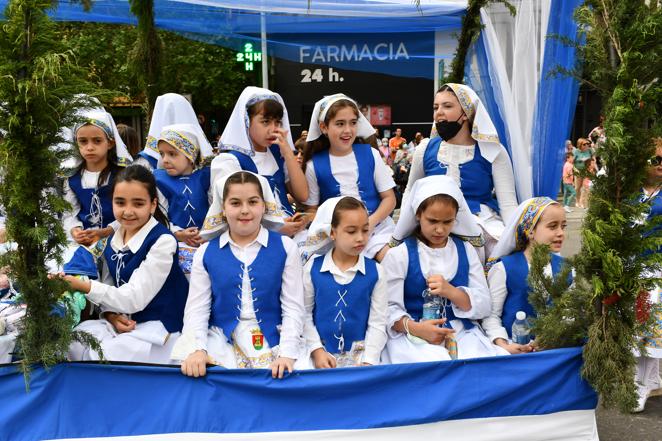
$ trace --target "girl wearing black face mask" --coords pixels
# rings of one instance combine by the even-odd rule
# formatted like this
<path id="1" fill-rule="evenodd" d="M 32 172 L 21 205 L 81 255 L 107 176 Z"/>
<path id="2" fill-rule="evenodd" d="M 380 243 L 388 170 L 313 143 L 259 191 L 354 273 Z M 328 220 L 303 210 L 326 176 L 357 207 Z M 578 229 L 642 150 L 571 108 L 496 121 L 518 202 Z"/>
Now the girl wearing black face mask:
<path id="1" fill-rule="evenodd" d="M 504 223 L 518 206 L 512 166 L 507 152 L 499 142 L 496 130 L 483 105 L 474 91 L 465 85 L 449 83 L 442 86 L 434 96 L 433 114 L 436 134 L 428 142 L 424 141 L 418 147 L 414 155 L 405 198 L 416 179 L 432 175 L 449 175 L 459 184 L 470 209 L 477 219 L 483 230 L 486 241 L 484 252 L 486 256 L 499 238 L 504 228 Z"/>

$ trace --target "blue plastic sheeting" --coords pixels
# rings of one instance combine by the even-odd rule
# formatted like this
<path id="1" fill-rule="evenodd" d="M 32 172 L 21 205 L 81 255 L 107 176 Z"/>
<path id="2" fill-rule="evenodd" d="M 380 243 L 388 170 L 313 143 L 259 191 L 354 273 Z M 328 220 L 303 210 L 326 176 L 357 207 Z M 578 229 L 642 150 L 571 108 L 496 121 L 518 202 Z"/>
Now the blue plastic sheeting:
<path id="1" fill-rule="evenodd" d="M 245 2 L 155 0 L 155 24 L 160 28 L 179 33 L 189 38 L 241 51 L 245 42 L 252 42 L 259 51 L 261 10 L 266 10 L 265 16 L 269 56 L 274 56 L 296 62 L 318 64 L 369 72 L 375 72 L 410 77 L 432 78 L 434 71 L 434 30 L 459 30 L 467 2 L 437 2 L 431 6 L 422 2 L 420 9 L 410 2 L 376 1 L 359 0 L 355 1 L 328 2 L 313 0 L 309 11 L 307 0 L 262 1 L 252 0 Z M 122 24 L 136 24 L 136 19 L 130 12 L 128 2 L 115 0 L 96 0 L 88 13 L 80 5 L 69 1 L 60 1 L 52 16 L 59 21 L 74 21 Z M 0 6 L 4 7 L 8 0 L 0 0 Z M 452 54 L 441 54 L 443 58 Z"/>
<path id="2" fill-rule="evenodd" d="M 567 46 L 557 38 L 548 37 L 545 46 L 542 74 L 538 89 L 536 110 L 532 135 L 533 149 L 532 153 L 533 181 L 533 196 L 546 196 L 556 199 L 559 189 L 565 151 L 564 142 L 569 136 L 575 111 L 579 87 L 578 81 L 573 78 L 561 75 L 553 76 L 548 75 L 559 66 L 566 69 L 574 69 L 576 61 L 575 48 Z M 547 35 L 566 37 L 572 41 L 576 41 L 577 25 L 573 18 L 573 11 L 581 4 L 583 0 L 552 0 Z"/>
<path id="3" fill-rule="evenodd" d="M 33 371 L 30 391 L 26 392 L 23 376 L 12 366 L 0 367 L 0 438 L 25 441 L 46 439 L 157 434 L 185 432 L 231 433 L 383 428 L 465 419 L 549 414 L 566 411 L 594 409 L 597 403 L 596 393 L 579 375 L 582 362 L 581 348 L 571 348 L 522 355 L 442 362 L 296 372 L 282 380 L 274 380 L 267 370 L 235 370 L 211 369 L 206 377 L 196 379 L 183 376 L 178 367 L 94 364 L 60 364 L 48 371 L 38 368 Z"/>

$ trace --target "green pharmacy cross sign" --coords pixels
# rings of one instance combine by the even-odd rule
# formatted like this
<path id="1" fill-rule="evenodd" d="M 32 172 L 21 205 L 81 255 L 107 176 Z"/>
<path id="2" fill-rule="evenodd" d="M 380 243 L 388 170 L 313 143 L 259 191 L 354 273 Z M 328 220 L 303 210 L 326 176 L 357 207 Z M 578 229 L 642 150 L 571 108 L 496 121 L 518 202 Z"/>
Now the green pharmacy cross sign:
<path id="1" fill-rule="evenodd" d="M 262 52 L 254 52 L 252 43 L 245 43 L 243 46 L 243 52 L 238 52 L 236 55 L 236 61 L 239 63 L 244 63 L 244 67 L 245 71 L 254 71 L 254 62 L 262 62 Z"/>

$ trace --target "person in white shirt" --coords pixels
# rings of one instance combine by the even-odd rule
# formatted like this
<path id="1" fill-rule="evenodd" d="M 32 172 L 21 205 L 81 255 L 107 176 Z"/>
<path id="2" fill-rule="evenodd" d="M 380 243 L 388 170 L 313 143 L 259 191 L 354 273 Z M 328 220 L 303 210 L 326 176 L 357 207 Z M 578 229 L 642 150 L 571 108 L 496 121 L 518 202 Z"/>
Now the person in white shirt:
<path id="1" fill-rule="evenodd" d="M 220 179 L 214 185 L 214 198 L 200 235 L 209 241 L 201 246 L 194 258 L 191 275 L 189 297 L 186 305 L 183 334 L 173 349 L 172 359 L 182 360 L 181 369 L 185 375 L 197 377 L 205 375 L 207 363 L 232 368 L 271 368 L 274 377 L 282 378 L 286 371 L 291 372 L 301 350 L 304 311 L 303 304 L 302 268 L 297 246 L 292 239 L 276 232 L 282 227 L 284 217 L 266 179 L 250 172 L 240 171 Z"/>
<path id="2" fill-rule="evenodd" d="M 490 310 L 490 297 L 481 262 L 473 246 L 462 238 L 479 236 L 481 231 L 458 187 L 449 176 L 430 176 L 417 181 L 401 212 L 395 234 L 407 238 L 404 243 L 390 250 L 382 264 L 386 273 L 389 296 L 388 342 L 382 356 L 382 362 L 397 363 L 459 359 L 498 355 L 501 349 L 492 345 L 475 321 L 486 317 Z"/>
<path id="3" fill-rule="evenodd" d="M 112 190 L 113 211 L 120 227 L 104 244 L 101 257 L 102 267 L 100 281 L 83 280 L 69 275 L 61 277 L 70 284 L 71 290 L 84 293 L 89 301 L 101 308 L 101 319 L 84 321 L 75 329 L 91 334 L 99 340 L 104 359 L 114 361 L 125 361 L 159 363 L 170 363 L 170 351 L 182 328 L 184 309 L 188 288 L 188 283 L 178 263 L 177 241 L 168 228 L 167 217 L 159 210 L 155 179 L 148 169 L 134 164 L 121 171 L 116 177 Z M 101 357 L 96 351 L 79 343 L 75 343 L 70 347 L 69 356 L 71 360 L 97 360 Z"/>
<path id="4" fill-rule="evenodd" d="M 302 203 L 308 198 L 308 188 L 304 174 L 298 161 L 291 133 L 287 111 L 282 96 L 267 89 L 250 86 L 244 89 L 238 99 L 221 137 L 219 146 L 221 153 L 212 161 L 211 168 L 212 183 L 237 171 L 245 170 L 262 176 L 267 179 L 281 209 L 287 215 L 280 232 L 290 237 L 301 236 L 302 241 L 305 237 L 306 218 L 296 213 L 288 199 L 288 193 L 292 196 L 295 202 Z"/>
<path id="5" fill-rule="evenodd" d="M 496 129 L 478 95 L 466 85 L 449 83 L 442 86 L 435 95 L 433 108 L 436 134 L 426 141 L 422 141 L 415 150 L 406 191 L 402 199 L 407 198 L 414 183 L 422 177 L 434 175 L 449 175 L 461 189 L 471 211 L 476 217 L 479 224 L 485 233 L 486 258 L 499 239 L 504 226 L 517 206 L 514 176 L 511 162 L 507 152 L 500 143 Z"/>
<path id="6" fill-rule="evenodd" d="M 380 262 L 385 253 L 394 225 L 390 216 L 397 204 L 394 191 L 395 184 L 390 170 L 380 158 L 379 151 L 364 143 L 364 139 L 374 135 L 375 130 L 359 111 L 356 102 L 343 94 L 337 94 L 321 99 L 315 104 L 307 137 L 308 144 L 304 156 L 305 175 L 308 183 L 309 195 L 305 203 L 313 216 L 318 206 L 330 198 L 340 196 L 351 196 L 363 201 L 368 210 L 371 235 L 364 254 Z"/>
<path id="7" fill-rule="evenodd" d="M 81 122 L 76 125 L 73 131 L 73 141 L 77 147 L 76 169 L 63 183 L 64 200 L 72 207 L 64 213 L 62 221 L 64 230 L 75 243 L 82 245 L 89 246 L 113 233 L 117 226 L 114 221 L 110 190 L 113 180 L 119 171 L 131 163 L 132 159 L 125 145 L 121 139 L 112 116 L 102 108 L 92 108 L 81 113 Z"/>
<path id="8" fill-rule="evenodd" d="M 312 365 L 316 368 L 328 368 L 379 364 L 381 353 L 387 340 L 386 328 L 388 296 L 383 271 L 379 263 L 361 255 L 368 241 L 369 228 L 368 213 L 361 201 L 349 196 L 330 198 L 320 206 L 309 230 L 309 236 L 317 242 L 319 255 L 311 259 L 304 268 L 304 304 L 306 311 L 304 334 L 306 342 L 306 354 L 310 354 Z"/>

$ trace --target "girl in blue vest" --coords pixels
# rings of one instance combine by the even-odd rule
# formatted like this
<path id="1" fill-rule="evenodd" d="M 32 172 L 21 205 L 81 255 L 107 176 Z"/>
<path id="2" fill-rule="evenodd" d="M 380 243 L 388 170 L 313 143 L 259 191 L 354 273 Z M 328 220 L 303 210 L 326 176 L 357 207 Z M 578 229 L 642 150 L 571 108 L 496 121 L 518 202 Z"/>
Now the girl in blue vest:
<path id="1" fill-rule="evenodd" d="M 646 352 L 642 354 L 636 351 L 637 361 L 635 376 L 638 398 L 637 406 L 633 411 L 638 412 L 643 411 L 648 397 L 662 394 L 662 384 L 660 380 L 659 363 L 662 356 L 662 297 L 662 287 L 658 286 L 650 291 L 648 299 L 651 305 L 650 313 L 653 324 L 651 334 L 642 336 Z M 655 154 L 649 159 L 646 180 L 642 189 L 641 200 L 651 203 L 651 209 L 648 215 L 648 221 L 651 221 L 653 217 L 662 215 L 662 138 L 655 139 L 656 148 Z M 645 274 L 646 277 L 662 277 L 662 273 Z M 652 231 L 659 231 L 662 227 L 659 223 L 654 225 Z M 662 249 L 658 249 L 658 254 Z"/>
<path id="2" fill-rule="evenodd" d="M 504 220 L 508 219 L 517 206 L 517 201 L 513 171 L 510 159 L 505 149 L 499 142 L 497 132 L 482 102 L 471 88 L 461 84 L 448 83 L 442 86 L 435 95 L 433 107 L 436 135 L 427 142 L 422 142 L 416 150 L 412 162 L 405 198 L 413 184 L 421 177 L 435 175 L 449 175 L 459 185 L 471 211 L 476 217 L 485 234 L 487 257 L 504 229 Z"/>
<path id="3" fill-rule="evenodd" d="M 297 160 L 290 129 L 287 111 L 280 95 L 269 90 L 250 86 L 244 89 L 237 101 L 227 125 L 222 134 L 219 147 L 223 151 L 212 161 L 212 182 L 242 169 L 266 177 L 281 209 L 286 215 L 285 222 L 280 232 L 293 238 L 298 234 L 301 239 L 305 239 L 306 218 L 295 213 L 287 194 L 292 196 L 294 202 L 302 203 L 308 198 L 308 188 L 305 177 Z"/>
<path id="4" fill-rule="evenodd" d="M 304 330 L 307 351 L 315 368 L 328 368 L 379 364 L 381 353 L 387 340 L 386 328 L 388 297 L 383 271 L 379 264 L 361 254 L 368 241 L 369 228 L 368 213 L 362 202 L 352 197 L 341 197 L 330 198 L 320 206 L 309 230 L 309 237 L 314 237 L 320 246 L 318 256 L 310 260 L 304 268 L 304 299 L 306 311 L 306 319 Z"/>
<path id="5" fill-rule="evenodd" d="M 213 154 L 210 144 L 200 144 L 200 139 L 205 137 L 198 124 L 194 124 L 178 124 L 165 126 L 158 139 L 158 147 L 161 157 L 159 168 L 154 171 L 157 186 L 163 198 L 162 206 L 166 210 L 171 223 L 171 230 L 180 243 L 179 248 L 180 263 L 185 274 L 190 274 L 193 255 L 198 246 L 203 242 L 198 230 L 202 227 L 208 209 L 211 197 L 210 184 L 210 168 L 203 165 L 206 158 L 210 158 Z M 205 151 L 201 150 L 201 145 L 208 147 Z"/>
<path id="6" fill-rule="evenodd" d="M 72 276 L 63 276 L 73 290 L 83 292 L 89 301 L 100 306 L 102 319 L 82 322 L 76 329 L 90 333 L 100 341 L 104 358 L 108 360 L 160 363 L 169 363 L 172 346 L 182 329 L 184 309 L 188 290 L 188 283 L 178 263 L 177 250 L 177 241 L 168 228 L 167 218 L 158 208 L 157 187 L 153 176 L 145 167 L 134 165 L 122 170 L 115 179 L 112 189 L 113 212 L 120 226 L 118 230 L 107 239 L 101 255 L 102 267 L 100 281 L 81 280 Z M 70 349 L 70 358 L 76 360 L 99 360 L 99 354 L 75 342 Z"/>
<path id="7" fill-rule="evenodd" d="M 172 357 L 183 361 L 181 368 L 184 374 L 197 377 L 205 374 L 208 362 L 230 368 L 271 368 L 273 376 L 281 378 L 287 370 L 291 372 L 300 352 L 304 313 L 303 306 L 302 267 L 297 247 L 292 239 L 273 231 L 282 228 L 283 215 L 266 179 L 250 172 L 240 171 L 220 179 L 214 185 L 214 199 L 201 233 L 209 242 L 204 243 L 195 254 L 191 274 L 189 297 L 186 307 L 183 334 L 173 351 Z"/>
<path id="8" fill-rule="evenodd" d="M 475 321 L 489 315 L 490 297 L 481 262 L 473 245 L 462 239 L 479 237 L 481 232 L 460 190 L 449 176 L 430 176 L 417 181 L 402 208 L 395 234 L 408 239 L 388 252 L 383 262 L 389 295 L 388 343 L 382 357 L 383 362 L 398 363 L 447 360 L 451 358 L 471 358 L 499 354 L 499 349 L 491 344 Z M 440 319 L 423 319 L 424 294 L 439 298 Z"/>
<path id="9" fill-rule="evenodd" d="M 304 155 L 305 174 L 309 190 L 309 197 L 305 203 L 309 208 L 311 214 L 329 198 L 340 196 L 352 196 L 364 202 L 369 212 L 370 239 L 364 252 L 366 256 L 380 261 L 385 253 L 394 225 L 390 216 L 395 207 L 396 201 L 393 189 L 395 185 L 390 170 L 382 160 L 378 150 L 365 143 L 365 139 L 375 135 L 375 130 L 359 110 L 355 101 L 343 94 L 336 94 L 319 100 L 314 107 L 307 138 L 308 143 Z"/>
<path id="10" fill-rule="evenodd" d="M 111 185 L 118 172 L 133 160 L 120 137 L 112 116 L 99 107 L 84 112 L 81 116 L 81 123 L 77 124 L 73 130 L 74 142 L 78 148 L 79 162 L 75 171 L 64 183 L 64 199 L 71 205 L 71 209 L 63 214 L 63 227 L 76 243 L 87 246 L 91 245 L 100 239 L 108 236 L 114 232 L 111 224 L 114 220 L 111 198 Z"/>
<path id="11" fill-rule="evenodd" d="M 189 124 L 194 126 L 202 135 L 198 140 L 202 152 L 212 151 L 211 145 L 204 135 L 204 133 L 200 127 L 197 116 L 191 104 L 184 96 L 173 93 L 167 93 L 156 98 L 152 114 L 145 147 L 139 154 L 134 163 L 142 165 L 151 170 L 157 169 L 161 158 L 158 146 L 158 140 L 161 133 L 165 127 L 174 124 Z"/>
<path id="12" fill-rule="evenodd" d="M 560 272 L 563 259 L 559 255 L 565 236 L 566 220 L 565 211 L 559 203 L 547 197 L 537 197 L 525 201 L 518 207 L 490 258 L 488 277 L 492 303 L 490 316 L 483 320 L 483 327 L 492 342 L 512 354 L 530 352 L 534 348 L 530 345 L 522 345 L 511 342 L 512 325 L 517 311 L 525 311 L 528 317 L 535 316 L 535 312 L 528 300 L 530 290 L 527 281 L 533 244 L 548 244 L 551 252 L 551 261 L 546 271 L 554 275 Z"/>

